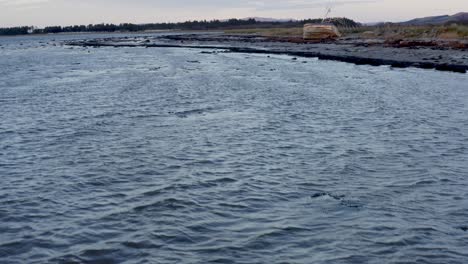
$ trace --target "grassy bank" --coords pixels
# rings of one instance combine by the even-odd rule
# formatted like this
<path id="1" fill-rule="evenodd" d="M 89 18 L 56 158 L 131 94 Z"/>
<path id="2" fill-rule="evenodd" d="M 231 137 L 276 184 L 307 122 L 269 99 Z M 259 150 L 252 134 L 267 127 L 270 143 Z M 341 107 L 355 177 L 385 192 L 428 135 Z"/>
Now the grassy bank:
<path id="1" fill-rule="evenodd" d="M 302 36 L 303 32 L 303 28 L 301 27 L 293 27 L 291 28 L 261 28 L 243 29 L 225 30 L 224 32 L 228 34 L 254 34 L 269 37 L 295 37 Z"/>
<path id="2" fill-rule="evenodd" d="M 340 27 L 340 32 L 342 32 L 344 36 L 360 36 L 370 38 L 380 38 L 384 39 L 393 38 L 424 38 L 447 39 L 468 39 L 468 25 L 455 25 L 433 26 L 405 26 L 393 24 L 388 25 L 376 26 L 346 27 Z M 259 28 L 245 29 L 225 30 L 225 33 L 232 34 L 254 34 L 269 37 L 301 37 L 303 32 L 302 27 L 283 28 L 279 27 L 277 28 Z"/>
<path id="3" fill-rule="evenodd" d="M 468 25 L 452 25 L 430 26 L 406 26 L 390 24 L 391 25 L 373 26 L 365 26 L 361 27 L 344 29 L 344 34 L 361 34 L 365 32 L 368 33 L 372 32 L 376 36 L 382 38 L 394 37 L 411 38 L 428 38 L 451 39 L 461 39 L 468 38 Z"/>

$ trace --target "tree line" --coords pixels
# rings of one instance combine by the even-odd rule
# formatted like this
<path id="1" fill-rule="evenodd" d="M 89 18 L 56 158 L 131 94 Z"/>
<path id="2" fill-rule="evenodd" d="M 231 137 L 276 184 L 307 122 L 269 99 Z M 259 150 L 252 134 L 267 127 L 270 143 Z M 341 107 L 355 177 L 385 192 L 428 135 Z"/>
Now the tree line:
<path id="1" fill-rule="evenodd" d="M 283 27 L 293 27 L 300 26 L 306 23 L 320 23 L 321 19 L 294 20 L 281 22 L 270 22 L 258 21 L 254 19 L 231 19 L 227 20 L 214 20 L 208 21 L 204 20 L 200 21 L 190 21 L 175 23 L 160 23 L 138 24 L 125 23 L 119 24 L 96 24 L 84 25 L 62 26 L 49 26 L 44 28 L 22 27 L 0 28 L 0 35 L 14 35 L 37 34 L 66 33 L 91 32 L 133 32 L 155 30 L 206 30 L 227 29 L 250 28 L 260 27 L 265 28 L 282 26 Z M 334 18 L 327 21 L 341 27 L 356 27 L 360 24 L 348 18 Z"/>

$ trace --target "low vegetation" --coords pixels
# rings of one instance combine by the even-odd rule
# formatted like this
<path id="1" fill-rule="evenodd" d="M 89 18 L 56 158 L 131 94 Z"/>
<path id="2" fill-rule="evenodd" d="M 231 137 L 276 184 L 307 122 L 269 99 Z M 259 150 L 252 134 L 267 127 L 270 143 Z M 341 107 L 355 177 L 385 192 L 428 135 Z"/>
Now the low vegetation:
<path id="1" fill-rule="evenodd" d="M 52 26 L 43 28 L 25 27 L 0 28 L 0 35 L 14 35 L 37 34 L 90 32 L 135 32 L 157 30 L 221 30 L 231 34 L 255 34 L 270 37 L 281 37 L 298 38 L 302 37 L 302 28 L 305 23 L 321 23 L 322 19 L 312 19 L 297 21 L 270 22 L 258 21 L 254 19 L 228 19 L 230 20 L 191 21 L 176 23 L 129 24 L 128 23 L 116 25 L 111 24 L 80 25 L 60 27 L 62 26 Z M 353 36 L 357 37 L 386 39 L 397 38 L 442 39 L 468 39 L 468 24 L 452 24 L 429 26 L 414 26 L 390 23 L 387 23 L 374 26 L 368 26 L 362 25 L 348 18 L 331 18 L 328 22 L 335 24 L 345 37 Z"/>
<path id="2" fill-rule="evenodd" d="M 468 25 L 459 25 L 455 24 L 436 26 L 406 26 L 395 24 L 382 24 L 384 25 L 372 26 L 338 26 L 341 33 L 346 37 L 356 36 L 357 37 L 388 39 L 392 38 L 437 39 L 468 39 Z M 245 29 L 225 30 L 226 33 L 233 34 L 255 34 L 268 37 L 301 37 L 303 32 L 302 27 L 293 27 L 289 28 L 279 27 L 277 28 L 255 28 Z"/>
<path id="3" fill-rule="evenodd" d="M 434 26 L 411 26 L 395 24 L 382 24 L 384 25 L 370 26 L 364 26 L 353 28 L 344 29 L 344 33 L 348 34 L 361 34 L 365 32 L 373 32 L 377 38 L 382 38 L 400 37 L 403 38 L 425 38 L 448 39 L 462 39 L 468 37 L 468 25 L 459 25 L 455 24 Z"/>
<path id="4" fill-rule="evenodd" d="M 292 27 L 290 28 L 262 28 L 242 29 L 224 30 L 225 33 L 232 34 L 254 34 L 263 36 L 268 37 L 298 37 L 302 36 L 303 32 L 303 27 Z"/>
<path id="5" fill-rule="evenodd" d="M 0 28 L 0 36 L 2 35 L 6 36 L 11 35 L 24 35 L 29 33 L 31 29 L 31 27 L 13 27 L 9 28 Z"/>

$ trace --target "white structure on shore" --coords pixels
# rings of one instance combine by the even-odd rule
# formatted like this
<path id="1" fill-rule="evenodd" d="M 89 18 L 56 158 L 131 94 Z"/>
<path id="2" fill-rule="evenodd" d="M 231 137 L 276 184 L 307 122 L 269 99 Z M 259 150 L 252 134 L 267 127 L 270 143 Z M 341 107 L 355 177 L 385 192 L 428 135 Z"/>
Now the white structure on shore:
<path id="1" fill-rule="evenodd" d="M 337 27 L 331 23 L 327 23 L 328 17 L 332 10 L 330 2 L 326 7 L 326 11 L 323 20 L 322 18 L 322 23 L 316 24 L 305 24 L 303 30 L 303 36 L 304 40 L 318 40 L 335 39 L 340 37 L 341 35 Z"/>
<path id="2" fill-rule="evenodd" d="M 304 27 L 303 32 L 303 36 L 304 40 L 318 40 L 335 39 L 341 37 L 341 35 L 338 29 L 335 25 L 326 23 L 321 23 L 319 24 L 305 24 Z"/>

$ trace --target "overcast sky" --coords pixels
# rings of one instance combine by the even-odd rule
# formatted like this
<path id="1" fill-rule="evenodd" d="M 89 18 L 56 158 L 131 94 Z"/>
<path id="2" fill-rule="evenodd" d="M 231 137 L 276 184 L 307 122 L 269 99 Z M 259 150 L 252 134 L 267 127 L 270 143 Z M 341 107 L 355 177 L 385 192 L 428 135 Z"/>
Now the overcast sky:
<path id="1" fill-rule="evenodd" d="M 8 26 L 31 25 L 39 26 L 102 23 L 117 23 L 128 22 L 135 23 L 158 22 L 171 22 L 198 19 L 214 19 L 255 17 L 296 18 L 314 18 L 323 16 L 325 6 L 328 1 L 334 5 L 332 16 L 345 16 L 363 22 L 400 21 L 423 16 L 450 14 L 461 12 L 468 12 L 468 0 L 330 0 L 238 0 L 234 1 L 230 0 L 0 0 L 0 27 Z"/>

